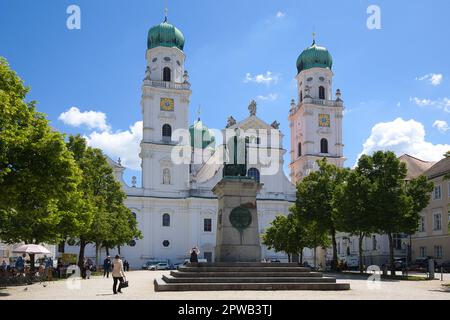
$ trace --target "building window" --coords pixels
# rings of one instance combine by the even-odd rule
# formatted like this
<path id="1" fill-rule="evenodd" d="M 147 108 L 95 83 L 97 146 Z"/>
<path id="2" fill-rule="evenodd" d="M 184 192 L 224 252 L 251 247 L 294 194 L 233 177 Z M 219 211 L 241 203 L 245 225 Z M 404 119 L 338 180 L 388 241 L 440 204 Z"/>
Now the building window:
<path id="1" fill-rule="evenodd" d="M 163 81 L 167 81 L 170 82 L 171 80 L 171 69 L 169 67 L 165 67 L 163 70 Z"/>
<path id="2" fill-rule="evenodd" d="M 166 168 L 163 171 L 163 184 L 166 185 L 170 185 L 171 181 L 169 180 L 171 180 L 170 169 Z"/>
<path id="3" fill-rule="evenodd" d="M 434 213 L 433 216 L 433 230 L 437 231 L 442 229 L 442 217 L 441 213 Z"/>
<path id="4" fill-rule="evenodd" d="M 168 142 L 170 142 L 171 141 L 172 129 L 170 125 L 168 124 L 164 124 L 162 128 L 162 135 L 163 141 Z"/>
<path id="5" fill-rule="evenodd" d="M 427 253 L 426 251 L 426 247 L 420 247 L 419 252 L 420 250 L 420 257 L 424 257 L 428 256 L 425 254 Z"/>
<path id="6" fill-rule="evenodd" d="M 319 99 L 323 99 L 324 101 L 325 97 L 325 88 L 322 86 L 320 86 L 319 89 Z"/>
<path id="7" fill-rule="evenodd" d="M 304 101 L 303 100 L 303 93 L 304 92 L 300 91 L 300 102 Z"/>
<path id="8" fill-rule="evenodd" d="M 341 243 L 339 242 L 337 242 L 337 253 L 340 254 L 341 254 Z"/>
<path id="9" fill-rule="evenodd" d="M 212 219 L 208 218 L 204 219 L 204 232 L 212 232 Z"/>
<path id="10" fill-rule="evenodd" d="M 137 244 L 135 240 L 131 240 L 128 244 L 131 248 L 132 247 L 136 246 L 136 244 Z"/>
<path id="11" fill-rule="evenodd" d="M 434 189 L 433 196 L 433 200 L 440 200 L 441 198 L 441 186 L 439 185 L 437 186 L 435 186 Z"/>
<path id="12" fill-rule="evenodd" d="M 166 213 L 164 215 L 163 213 L 162 219 L 162 223 L 163 227 L 170 227 L 170 215 Z"/>
<path id="13" fill-rule="evenodd" d="M 325 154 L 328 153 L 328 143 L 327 139 L 323 138 L 322 140 L 321 138 L 320 147 L 321 153 Z"/>
<path id="14" fill-rule="evenodd" d="M 443 255 L 443 251 L 442 246 L 438 245 L 436 246 L 434 246 L 434 257 L 437 259 L 442 259 Z"/>
<path id="15" fill-rule="evenodd" d="M 375 235 L 373 235 L 372 238 L 372 250 L 375 251 L 377 250 L 377 240 Z"/>
<path id="16" fill-rule="evenodd" d="M 425 217 L 421 216 L 420 218 L 419 227 L 419 232 L 425 232 Z"/>
<path id="17" fill-rule="evenodd" d="M 401 250 L 402 248 L 402 242 L 403 236 L 400 234 L 393 234 L 394 249 L 395 248 L 397 250 Z"/>
<path id="18" fill-rule="evenodd" d="M 167 248 L 168 247 L 170 246 L 170 241 L 168 240 L 164 240 L 162 243 L 163 246 Z"/>
<path id="19" fill-rule="evenodd" d="M 298 143 L 298 157 L 301 157 L 302 155 L 302 148 L 301 150 L 302 146 L 301 143 Z"/>
<path id="20" fill-rule="evenodd" d="M 258 184 L 260 181 L 260 173 L 258 169 L 254 168 L 250 168 L 248 171 L 248 177 L 249 177 L 253 178 Z"/>

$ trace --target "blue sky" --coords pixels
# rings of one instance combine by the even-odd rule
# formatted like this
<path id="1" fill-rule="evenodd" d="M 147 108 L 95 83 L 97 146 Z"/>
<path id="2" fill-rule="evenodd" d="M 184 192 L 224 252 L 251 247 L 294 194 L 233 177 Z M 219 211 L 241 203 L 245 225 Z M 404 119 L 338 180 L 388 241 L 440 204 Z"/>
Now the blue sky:
<path id="1" fill-rule="evenodd" d="M 346 166 L 353 166 L 359 154 L 379 149 L 391 149 L 400 154 L 407 152 L 427 160 L 438 160 L 445 149 L 450 149 L 450 44 L 449 40 L 450 22 L 450 2 L 446 0 L 425 0 L 368 1 L 362 0 L 332 1 L 269 0 L 223 1 L 201 0 L 169 0 L 169 20 L 183 32 L 185 37 L 186 68 L 189 72 L 193 91 L 190 112 L 193 123 L 199 104 L 202 110 L 201 118 L 211 128 L 224 128 L 228 116 L 232 115 L 238 120 L 247 117 L 249 100 L 257 99 L 259 117 L 269 123 L 277 119 L 285 136 L 284 145 L 288 150 L 290 136 L 287 118 L 290 100 L 296 97 L 296 58 L 311 43 L 313 29 L 317 34 L 317 43 L 328 48 L 334 59 L 334 89 L 341 88 L 345 102 L 344 135 Z M 141 120 L 140 101 L 142 80 L 145 72 L 145 54 L 148 29 L 164 19 L 164 0 L 107 1 L 103 0 L 0 0 L 0 55 L 6 57 L 11 65 L 32 89 L 28 98 L 39 101 L 38 109 L 47 114 L 52 126 L 65 133 L 80 133 L 86 135 L 94 145 L 102 147 L 113 158 L 121 156 L 129 167 L 136 168 L 136 155 L 130 145 L 139 130 L 136 122 Z M 97 122 L 91 124 L 82 121 L 76 126 L 66 124 L 57 118 L 72 107 L 76 107 L 81 113 L 91 111 Z M 81 10 L 81 30 L 70 30 L 66 28 L 67 6 L 77 4 Z M 381 10 L 381 30 L 369 30 L 366 25 L 368 5 L 377 4 Z M 245 81 L 248 72 L 252 77 L 263 75 L 261 82 Z M 132 175 L 140 174 L 130 169 L 125 176 L 128 183 Z"/>

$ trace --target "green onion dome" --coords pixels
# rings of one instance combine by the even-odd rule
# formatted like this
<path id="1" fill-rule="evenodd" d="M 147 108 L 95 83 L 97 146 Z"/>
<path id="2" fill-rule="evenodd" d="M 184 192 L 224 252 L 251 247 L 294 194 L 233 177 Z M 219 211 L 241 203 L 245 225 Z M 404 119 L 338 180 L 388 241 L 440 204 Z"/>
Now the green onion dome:
<path id="1" fill-rule="evenodd" d="M 312 45 L 303 51 L 300 55 L 297 60 L 297 69 L 299 74 L 301 71 L 317 67 L 320 68 L 325 68 L 332 69 L 333 61 L 332 56 L 326 48 L 322 47 L 316 45 L 315 40 Z"/>
<path id="2" fill-rule="evenodd" d="M 209 148 L 214 148 L 215 146 L 215 138 L 208 128 L 202 124 L 202 122 L 199 118 L 198 121 L 193 124 L 189 129 L 191 140 L 191 146 L 194 148 L 200 148 L 204 149 L 208 147 Z"/>
<path id="3" fill-rule="evenodd" d="M 148 33 L 148 40 L 147 45 L 149 50 L 150 49 L 161 46 L 166 47 L 176 47 L 183 51 L 184 45 L 184 41 L 185 43 L 184 37 L 181 31 L 171 24 L 167 22 L 167 17 L 164 22 L 151 28 Z"/>

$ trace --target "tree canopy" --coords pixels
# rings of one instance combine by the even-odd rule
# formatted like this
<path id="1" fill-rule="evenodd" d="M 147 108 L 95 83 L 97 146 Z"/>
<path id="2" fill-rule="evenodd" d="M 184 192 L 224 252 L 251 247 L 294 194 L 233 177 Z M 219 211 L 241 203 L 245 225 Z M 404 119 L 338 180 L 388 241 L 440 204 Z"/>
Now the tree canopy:
<path id="1" fill-rule="evenodd" d="M 83 203 L 77 187 L 81 181 L 81 173 L 71 153 L 67 148 L 62 134 L 52 130 L 45 116 L 35 110 L 36 102 L 25 102 L 29 88 L 25 87 L 23 82 L 9 66 L 5 59 L 0 57 L 0 193 L 4 196 L 0 197 L 0 237 L 4 242 L 11 243 L 21 242 L 32 243 L 54 243 L 68 235 L 74 235 L 90 224 L 90 216 L 82 211 Z"/>

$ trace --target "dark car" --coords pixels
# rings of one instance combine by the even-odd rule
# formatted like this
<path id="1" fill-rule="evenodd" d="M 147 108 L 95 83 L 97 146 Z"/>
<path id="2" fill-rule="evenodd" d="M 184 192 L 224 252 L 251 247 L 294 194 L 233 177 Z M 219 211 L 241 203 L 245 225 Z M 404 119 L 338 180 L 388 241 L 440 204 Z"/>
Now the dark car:
<path id="1" fill-rule="evenodd" d="M 440 272 L 442 267 L 442 271 L 446 273 L 450 272 L 450 261 L 446 261 L 444 262 L 439 265 L 438 264 L 438 269 Z"/>
<path id="2" fill-rule="evenodd" d="M 418 258 L 408 266 L 408 269 L 412 271 L 423 272 L 428 272 L 429 260 L 433 258 L 431 257 L 425 257 L 421 258 Z M 435 260 L 435 268 L 437 268 L 437 264 Z"/>

